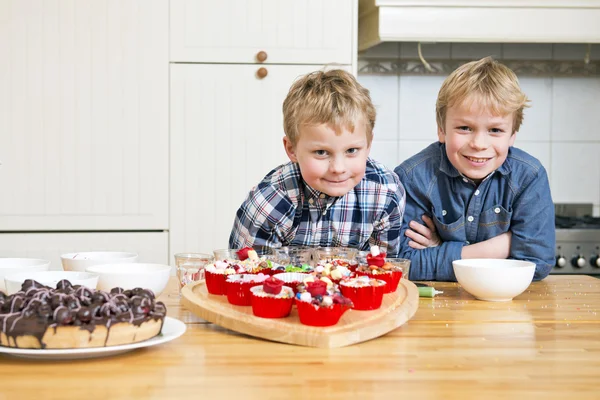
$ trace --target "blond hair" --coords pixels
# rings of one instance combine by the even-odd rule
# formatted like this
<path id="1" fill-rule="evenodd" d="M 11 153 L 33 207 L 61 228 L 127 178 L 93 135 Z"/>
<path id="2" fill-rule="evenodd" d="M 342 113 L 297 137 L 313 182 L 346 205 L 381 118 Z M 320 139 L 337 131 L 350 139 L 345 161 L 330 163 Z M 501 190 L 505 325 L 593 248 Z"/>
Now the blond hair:
<path id="1" fill-rule="evenodd" d="M 465 104 L 469 107 L 475 100 L 496 115 L 503 115 L 514 114 L 513 127 L 512 133 L 518 132 L 523 120 L 523 111 L 529 101 L 526 95 L 522 92 L 515 74 L 510 68 L 494 60 L 490 56 L 480 60 L 467 63 L 461 66 L 451 73 L 443 83 L 439 92 L 436 104 L 436 120 L 439 128 L 443 131 L 448 107 Z"/>
<path id="2" fill-rule="evenodd" d="M 325 71 L 316 71 L 303 76 L 292 85 L 283 104 L 284 128 L 285 134 L 295 147 L 299 137 L 299 128 L 304 125 L 328 124 L 333 126 L 338 134 L 343 126 L 353 133 L 356 123 L 365 123 L 368 143 L 371 144 L 376 115 L 376 111 L 369 94 L 369 90 L 360 85 L 352 74 L 340 69 Z"/>

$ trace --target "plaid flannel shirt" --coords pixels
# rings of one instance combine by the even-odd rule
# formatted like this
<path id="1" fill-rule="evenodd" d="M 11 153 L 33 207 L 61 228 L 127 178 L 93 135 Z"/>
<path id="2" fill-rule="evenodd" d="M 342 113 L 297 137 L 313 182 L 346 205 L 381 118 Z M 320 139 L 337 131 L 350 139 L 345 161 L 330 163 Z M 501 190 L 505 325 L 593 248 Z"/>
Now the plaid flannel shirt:
<path id="1" fill-rule="evenodd" d="M 405 204 L 405 191 L 397 175 L 381 164 L 368 158 L 365 175 L 359 184 L 342 197 L 331 197 L 310 187 L 303 181 L 299 167 L 296 163 L 287 163 L 273 170 L 252 190 L 237 212 L 229 242 L 229 247 L 234 249 L 249 246 L 266 246 L 273 247 L 302 245 L 307 246 L 341 246 L 368 250 L 371 245 L 377 245 L 387 252 L 389 257 L 395 257 L 399 254 L 400 234 Z"/>

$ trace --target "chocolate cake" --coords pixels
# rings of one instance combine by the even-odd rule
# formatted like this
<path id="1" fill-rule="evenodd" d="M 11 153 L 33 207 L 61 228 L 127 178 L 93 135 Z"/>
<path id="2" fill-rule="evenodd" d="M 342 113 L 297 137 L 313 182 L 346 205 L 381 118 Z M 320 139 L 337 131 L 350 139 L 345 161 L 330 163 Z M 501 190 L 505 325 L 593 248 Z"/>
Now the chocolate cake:
<path id="1" fill-rule="evenodd" d="M 4 346 L 24 348 L 58 349 L 100 347 L 134 343 L 149 339 L 160 333 L 166 313 L 166 306 L 161 302 L 156 302 L 153 291 L 139 288 L 128 290 L 113 288 L 110 293 L 77 285 L 73 286 L 68 280 L 59 281 L 55 289 L 43 285 L 33 280 L 25 280 L 20 291 L 9 296 L 0 291 L 0 345 Z"/>

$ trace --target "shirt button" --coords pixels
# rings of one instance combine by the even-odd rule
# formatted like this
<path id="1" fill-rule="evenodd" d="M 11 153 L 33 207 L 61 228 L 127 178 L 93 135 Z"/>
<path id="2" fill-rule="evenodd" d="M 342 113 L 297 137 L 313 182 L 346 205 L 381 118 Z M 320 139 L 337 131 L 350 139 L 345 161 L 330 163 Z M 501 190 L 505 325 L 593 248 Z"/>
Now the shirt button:
<path id="1" fill-rule="evenodd" d="M 463 181 L 466 183 L 468 183 L 468 179 L 464 177 L 463 176 Z"/>
<path id="2" fill-rule="evenodd" d="M 324 194 L 320 194 L 319 198 L 320 197 L 322 199 L 323 199 L 327 196 Z"/>
<path id="3" fill-rule="evenodd" d="M 468 241 L 466 241 L 465 244 L 468 245 L 471 243 Z"/>
<path id="4" fill-rule="evenodd" d="M 309 204 L 311 204 L 311 206 L 314 202 L 314 201 L 312 198 L 308 200 Z"/>
<path id="5" fill-rule="evenodd" d="M 470 216 L 466 219 L 470 222 L 472 222 L 474 219 L 474 217 L 472 216 Z"/>
<path id="6" fill-rule="evenodd" d="M 446 210 L 442 210 L 442 214 L 443 216 L 447 215 L 447 211 Z"/>
<path id="7" fill-rule="evenodd" d="M 497 214 L 501 212 L 499 211 L 501 211 L 499 207 L 498 207 L 494 209 L 494 212 Z"/>
<path id="8" fill-rule="evenodd" d="M 479 196 L 480 191 L 478 190 L 476 190 L 474 194 L 477 196 L 478 194 Z"/>

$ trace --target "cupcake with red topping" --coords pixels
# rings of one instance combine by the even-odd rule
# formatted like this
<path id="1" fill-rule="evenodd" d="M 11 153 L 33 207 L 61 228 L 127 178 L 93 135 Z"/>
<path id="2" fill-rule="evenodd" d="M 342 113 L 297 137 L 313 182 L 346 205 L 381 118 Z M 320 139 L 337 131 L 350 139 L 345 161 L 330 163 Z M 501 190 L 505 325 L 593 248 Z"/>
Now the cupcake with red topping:
<path id="1" fill-rule="evenodd" d="M 402 269 L 390 263 L 385 261 L 386 254 L 380 252 L 378 246 L 372 246 L 370 253 L 366 256 L 367 265 L 361 265 L 356 270 L 356 276 L 368 276 L 369 278 L 382 280 L 388 283 L 384 286 L 385 290 L 385 293 L 391 293 L 396 291 L 400 280 L 402 277 Z"/>
<path id="2" fill-rule="evenodd" d="M 284 285 L 283 281 L 274 277 L 269 277 L 264 280 L 262 285 L 252 287 L 250 290 L 252 294 L 252 298 L 251 303 L 254 316 L 265 318 L 281 318 L 286 317 L 290 314 L 294 298 L 294 293 L 292 289 Z"/>
<path id="3" fill-rule="evenodd" d="M 291 287 L 295 295 L 298 291 L 297 287 L 310 275 L 305 273 L 291 272 L 285 272 L 283 273 L 279 273 L 272 276 L 275 278 L 277 278 L 283 281 L 285 286 Z"/>
<path id="4" fill-rule="evenodd" d="M 348 309 L 352 308 L 352 301 L 341 294 L 331 280 L 325 277 L 318 279 L 310 277 L 305 279 L 304 283 L 298 286 L 298 292 L 296 295 L 296 304 L 298 311 L 298 315 L 301 323 L 305 325 L 322 327 L 334 325 L 338 323 L 341 317 Z"/>
<path id="5" fill-rule="evenodd" d="M 353 310 L 374 310 L 380 308 L 382 303 L 383 297 L 387 283 L 385 281 L 378 279 L 373 279 L 368 276 L 361 276 L 342 281 L 339 286 L 342 294 L 351 300 L 354 305 Z"/>
<path id="6" fill-rule="evenodd" d="M 237 273 L 254 274 L 262 273 L 272 275 L 274 269 L 277 265 L 270 260 L 265 256 L 259 256 L 256 250 L 250 247 L 246 247 L 236 251 L 239 261 L 234 262 Z"/>
<path id="7" fill-rule="evenodd" d="M 246 306 L 250 306 L 251 304 L 252 295 L 250 289 L 254 286 L 260 285 L 267 279 L 268 275 L 260 273 L 258 274 L 242 274 L 228 275 L 226 281 L 226 289 L 228 302 L 233 305 Z"/>

